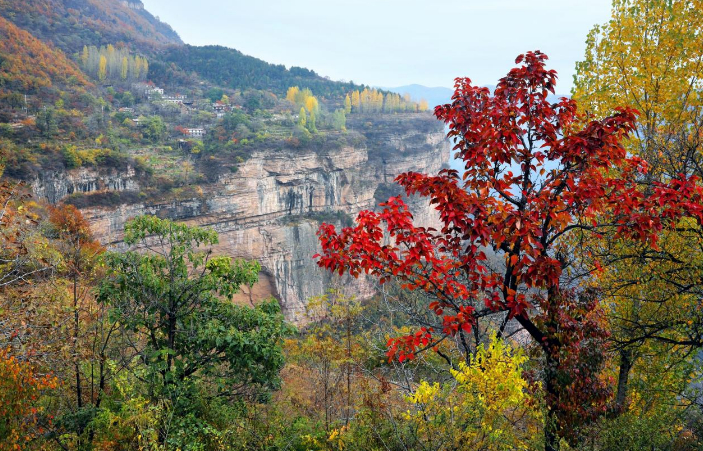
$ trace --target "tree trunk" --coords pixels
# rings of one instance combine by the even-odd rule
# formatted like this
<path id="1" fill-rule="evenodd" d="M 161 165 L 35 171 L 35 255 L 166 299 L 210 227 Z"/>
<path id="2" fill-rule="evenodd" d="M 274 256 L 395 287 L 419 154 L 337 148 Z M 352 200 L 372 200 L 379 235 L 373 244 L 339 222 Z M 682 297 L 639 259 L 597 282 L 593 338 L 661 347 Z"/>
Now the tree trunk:
<path id="1" fill-rule="evenodd" d="M 323 379 L 324 397 L 325 419 L 325 431 L 329 433 L 330 419 L 330 408 L 328 399 L 329 389 L 328 379 L 329 377 L 328 361 L 325 359 L 323 362 Z"/>
<path id="2" fill-rule="evenodd" d="M 349 314 L 349 307 L 347 302 L 346 340 L 346 357 L 347 361 L 346 363 L 347 389 L 346 404 L 345 427 L 349 424 L 351 413 L 351 326 L 351 322 Z"/>
<path id="3" fill-rule="evenodd" d="M 556 384 L 556 375 L 557 363 L 550 353 L 546 351 L 545 362 L 545 376 L 544 378 L 546 394 L 547 413 L 544 424 L 545 451 L 559 451 L 560 447 L 560 438 L 558 433 L 557 408 L 559 399 Z"/>
<path id="4" fill-rule="evenodd" d="M 627 394 L 629 377 L 630 371 L 633 365 L 633 360 L 631 350 L 627 348 L 620 350 L 620 364 L 615 404 L 614 415 L 620 415 L 626 407 L 625 405 Z"/>
<path id="5" fill-rule="evenodd" d="M 82 409 L 82 394 L 81 381 L 80 368 L 78 360 L 78 346 L 79 324 L 78 294 L 77 291 L 77 276 L 74 274 L 73 281 L 73 296 L 74 318 L 73 345 L 73 352 L 75 372 L 76 389 L 77 407 Z"/>
<path id="6" fill-rule="evenodd" d="M 97 396 L 95 402 L 95 408 L 96 410 L 100 408 L 106 383 L 105 366 L 106 357 L 103 352 L 100 353 L 99 372 L 99 383 Z M 93 443 L 95 434 L 95 428 L 90 428 L 89 432 L 88 443 L 91 444 Z"/>
<path id="7" fill-rule="evenodd" d="M 77 408 L 78 410 L 82 409 L 83 405 L 81 381 L 81 376 L 78 353 L 79 318 L 78 300 L 77 281 L 77 274 L 73 273 L 73 297 L 74 319 L 73 342 L 73 354 L 75 375 L 76 393 Z M 79 423 L 77 430 L 77 445 L 79 449 L 82 447 L 82 436 L 84 432 L 84 425 Z"/>

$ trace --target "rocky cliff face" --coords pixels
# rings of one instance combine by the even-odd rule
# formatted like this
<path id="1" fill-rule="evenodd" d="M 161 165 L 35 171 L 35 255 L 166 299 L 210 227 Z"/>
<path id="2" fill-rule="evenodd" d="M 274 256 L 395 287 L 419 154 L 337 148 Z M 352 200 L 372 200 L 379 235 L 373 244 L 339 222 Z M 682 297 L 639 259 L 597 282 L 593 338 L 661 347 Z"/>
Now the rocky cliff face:
<path id="1" fill-rule="evenodd" d="M 278 298 L 288 319 L 296 322 L 304 321 L 304 309 L 307 299 L 324 293 L 329 286 L 342 286 L 350 294 L 362 297 L 373 295 L 373 287 L 369 280 L 341 280 L 317 268 L 312 256 L 320 250 L 315 232 L 322 221 L 338 223 L 350 221 L 360 210 L 376 208 L 375 193 L 398 174 L 407 171 L 435 173 L 449 160 L 449 147 L 440 124 L 433 122 L 430 131 L 414 129 L 403 123 L 384 131 L 383 137 L 369 137 L 365 146 L 343 148 L 318 152 L 308 151 L 260 152 L 242 164 L 236 173 L 222 177 L 214 184 L 203 186 L 202 194 L 197 197 L 160 204 L 131 204 L 112 209 L 94 208 L 83 210 L 98 238 L 104 243 L 120 247 L 124 222 L 139 214 L 152 214 L 196 225 L 215 228 L 221 237 L 216 253 L 259 260 L 263 268 L 260 285 L 254 289 L 259 295 L 269 293 Z M 63 185 L 56 183 L 51 189 L 47 183 L 36 184 L 35 192 L 47 198 L 68 190 L 64 187 L 84 183 L 71 178 Z M 415 200 L 412 207 L 417 221 L 432 224 L 434 216 L 428 204 Z M 110 183 L 102 180 L 102 187 Z"/>
<path id="2" fill-rule="evenodd" d="M 102 191 L 138 191 L 140 187 L 134 168 L 128 166 L 125 171 L 98 172 L 92 169 L 82 168 L 66 172 L 58 172 L 50 171 L 41 173 L 30 183 L 35 196 L 42 198 L 53 204 L 74 193 L 90 193 Z"/>

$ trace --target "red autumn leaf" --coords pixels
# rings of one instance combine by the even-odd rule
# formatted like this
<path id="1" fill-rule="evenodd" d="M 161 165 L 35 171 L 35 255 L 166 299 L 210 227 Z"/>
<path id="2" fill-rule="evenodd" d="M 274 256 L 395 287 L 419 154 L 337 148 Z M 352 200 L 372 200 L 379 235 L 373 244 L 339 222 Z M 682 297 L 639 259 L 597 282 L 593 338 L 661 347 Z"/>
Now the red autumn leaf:
<path id="1" fill-rule="evenodd" d="M 629 156 L 621 143 L 635 130 L 637 111 L 624 107 L 597 121 L 578 116 L 576 101 L 564 97 L 552 104 L 547 94 L 555 92 L 556 72 L 545 68 L 546 55 L 537 51 L 518 56 L 515 67 L 500 81 L 492 94 L 487 88 L 474 86 L 468 78 L 457 78 L 452 103 L 436 107 L 435 115 L 449 126 L 448 137 L 455 141 L 456 158 L 464 164 L 463 174 L 444 169 L 434 176 L 408 172 L 395 178 L 409 196 L 423 196 L 437 212 L 442 224 L 438 231 L 417 226 L 401 197 L 390 198 L 379 212 L 364 211 L 358 215 L 355 226 L 338 231 L 326 223 L 318 231 L 322 251 L 317 264 L 333 272 L 356 274 L 362 269 L 375 278 L 396 280 L 408 290 L 422 290 L 438 301 L 429 305 L 443 336 L 469 333 L 481 302 L 485 307 L 484 316 L 493 312 L 514 318 L 541 347 L 546 360 L 563 372 L 547 399 L 548 407 L 557 413 L 562 433 L 601 412 L 608 393 L 599 374 L 598 341 L 604 337 L 598 295 L 584 290 L 577 292 L 561 286 L 568 262 L 560 252 L 571 231 L 598 237 L 608 232 L 655 247 L 658 232 L 686 216 L 703 222 L 703 194 L 695 179 L 682 175 L 666 184 L 656 184 L 646 190 L 639 182 L 648 169 L 641 159 Z M 432 331 L 425 330 L 420 341 L 413 335 L 389 341 L 388 358 L 413 359 L 420 344 L 437 342 Z M 512 267 L 512 271 L 491 271 L 485 249 L 491 249 Z M 570 412 L 580 412 L 580 417 L 569 417 Z M 572 378 L 577 368 L 581 377 Z"/>

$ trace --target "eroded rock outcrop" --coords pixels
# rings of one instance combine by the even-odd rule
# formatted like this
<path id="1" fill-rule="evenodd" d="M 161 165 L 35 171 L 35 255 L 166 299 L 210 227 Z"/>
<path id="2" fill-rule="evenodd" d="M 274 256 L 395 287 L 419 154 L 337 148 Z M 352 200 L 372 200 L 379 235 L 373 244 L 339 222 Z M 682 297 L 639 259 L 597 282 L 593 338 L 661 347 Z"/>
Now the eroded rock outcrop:
<path id="1" fill-rule="evenodd" d="M 396 126 L 385 129 L 382 137 L 369 135 L 365 145 L 320 151 L 294 151 L 258 152 L 240 166 L 236 173 L 220 177 L 216 183 L 202 186 L 202 194 L 196 197 L 157 204 L 133 204 L 110 208 L 89 208 L 83 210 L 98 238 L 106 244 L 120 247 L 124 222 L 137 215 L 152 214 L 196 225 L 215 228 L 221 238 L 216 252 L 260 261 L 263 269 L 258 294 L 268 291 L 279 299 L 287 318 L 293 321 L 303 321 L 306 300 L 313 296 L 323 294 L 328 287 L 336 285 L 359 297 L 373 295 L 373 286 L 368 279 L 342 280 L 319 269 L 311 257 L 320 250 L 316 234 L 320 222 L 347 223 L 361 210 L 376 208 L 376 191 L 388 185 L 398 173 L 409 171 L 435 173 L 449 161 L 449 149 L 441 124 L 426 116 L 424 129 L 418 130 L 401 121 Z M 414 215 L 419 222 L 429 225 L 435 221 L 433 211 L 425 201 L 414 200 L 412 204 Z"/>
<path id="2" fill-rule="evenodd" d="M 76 193 L 88 194 L 103 191 L 138 191 L 140 187 L 134 167 L 129 166 L 123 171 L 112 170 L 106 171 L 99 171 L 89 168 L 81 168 L 65 172 L 50 171 L 39 173 L 30 183 L 35 196 L 42 198 L 53 204 L 58 202 L 70 195 Z"/>

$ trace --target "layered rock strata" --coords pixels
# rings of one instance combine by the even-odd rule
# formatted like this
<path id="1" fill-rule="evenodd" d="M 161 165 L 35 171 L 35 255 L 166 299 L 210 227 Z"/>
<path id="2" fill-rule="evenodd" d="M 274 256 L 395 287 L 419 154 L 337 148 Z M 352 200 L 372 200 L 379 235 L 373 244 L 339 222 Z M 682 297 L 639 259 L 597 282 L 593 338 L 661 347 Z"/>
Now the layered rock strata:
<path id="1" fill-rule="evenodd" d="M 253 289 L 259 296 L 268 292 L 278 298 L 287 318 L 295 322 L 304 322 L 306 301 L 334 286 L 342 287 L 349 294 L 361 297 L 372 296 L 374 288 L 369 279 L 342 280 L 319 269 L 311 257 L 320 250 L 316 234 L 320 222 L 340 224 L 351 220 L 360 210 L 376 208 L 378 195 L 399 173 L 409 171 L 435 173 L 448 163 L 450 146 L 444 139 L 444 131 L 439 123 L 433 123 L 431 132 L 414 130 L 401 122 L 379 137 L 367 140 L 365 145 L 331 150 L 258 152 L 240 166 L 236 173 L 220 177 L 216 183 L 202 186 L 202 194 L 195 197 L 157 204 L 133 204 L 110 208 L 88 208 L 83 210 L 98 238 L 107 245 L 120 248 L 124 223 L 136 215 L 151 214 L 200 226 L 211 227 L 219 233 L 220 242 L 215 251 L 221 254 L 258 260 L 262 266 L 261 283 Z M 83 181 L 69 179 L 63 184 L 49 189 L 46 183 L 38 184 L 34 192 L 55 202 L 58 195 L 89 181 L 85 176 Z M 429 225 L 436 221 L 429 203 L 415 199 L 411 202 L 416 221 Z M 105 186 L 115 181 L 102 180 L 95 183 Z M 127 173 L 120 187 L 131 182 Z"/>

